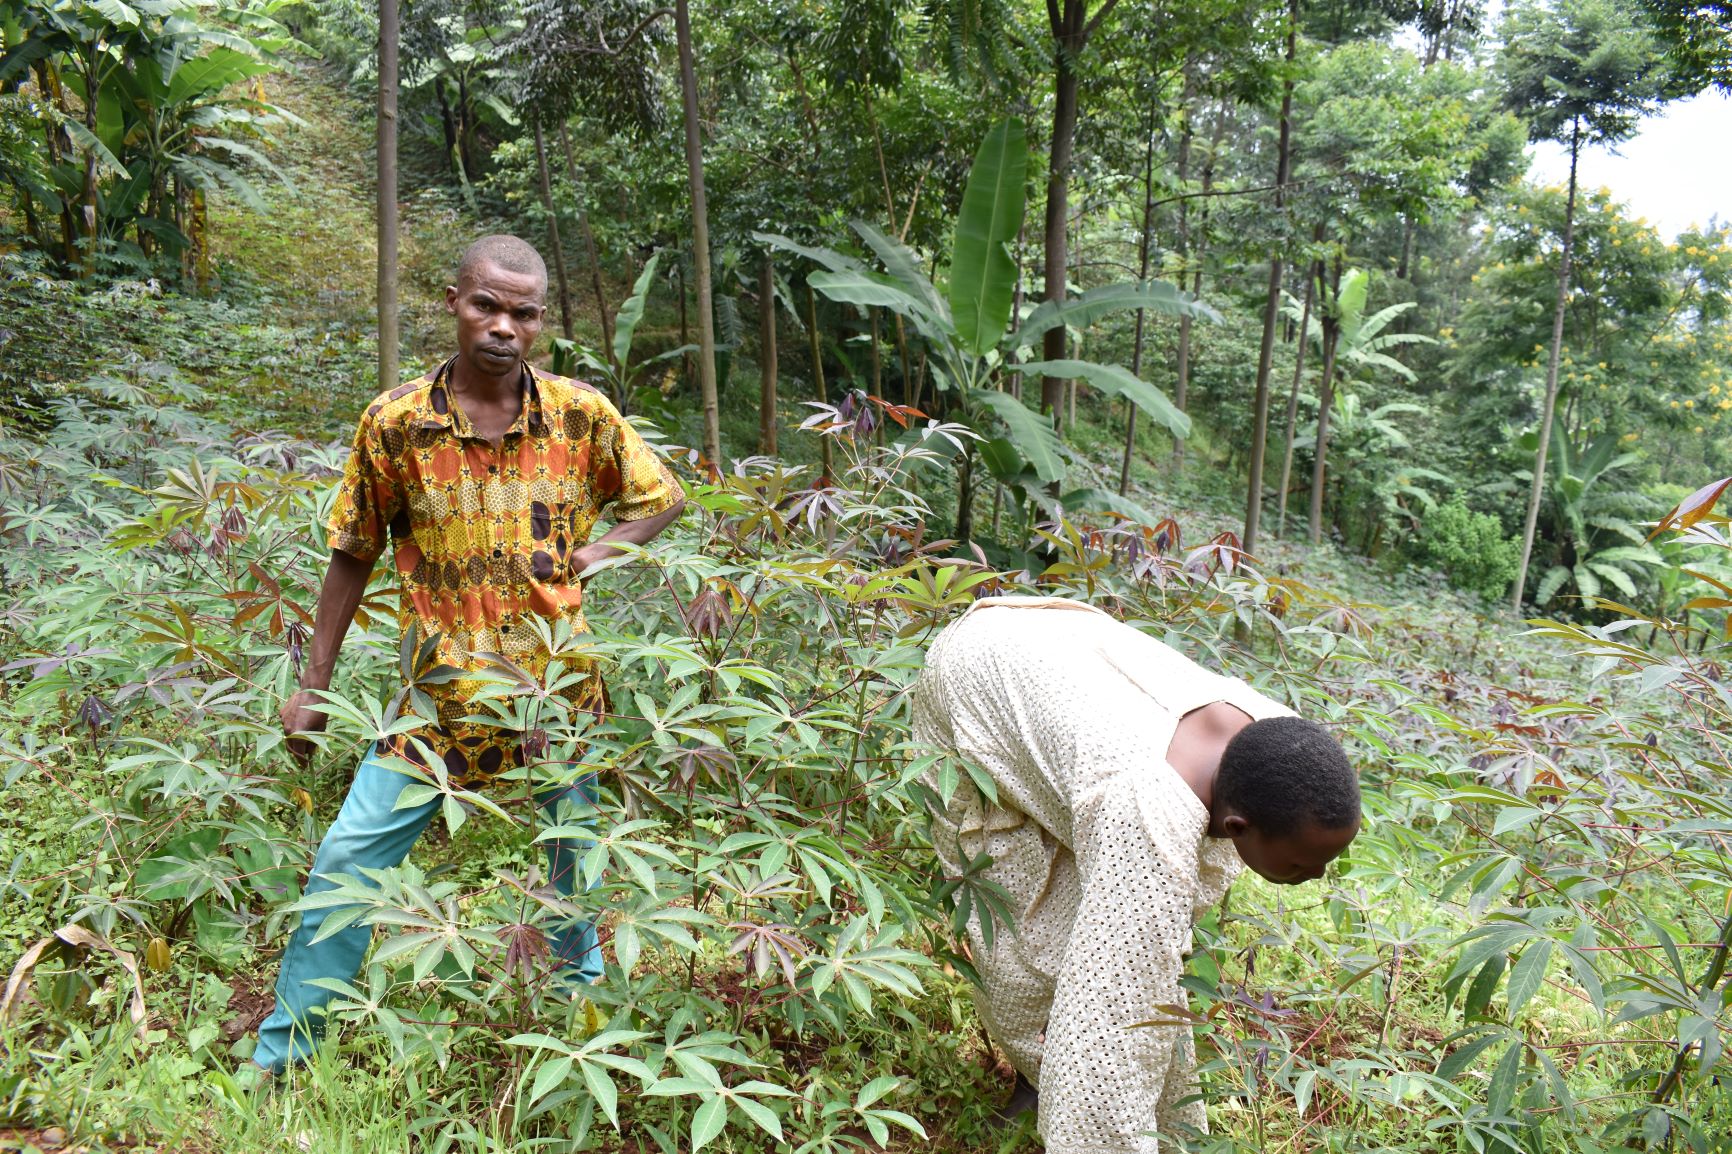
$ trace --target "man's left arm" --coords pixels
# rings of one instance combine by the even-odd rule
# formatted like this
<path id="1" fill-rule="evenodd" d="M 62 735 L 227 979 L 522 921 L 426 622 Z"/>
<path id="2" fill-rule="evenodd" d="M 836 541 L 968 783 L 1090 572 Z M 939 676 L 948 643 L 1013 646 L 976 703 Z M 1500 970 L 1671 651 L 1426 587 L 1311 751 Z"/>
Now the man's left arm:
<path id="1" fill-rule="evenodd" d="M 685 499 L 682 495 L 675 504 L 662 512 L 646 518 L 616 523 L 608 532 L 575 552 L 575 570 L 581 576 L 586 575 L 596 566 L 626 552 L 621 546 L 641 546 L 649 543 L 677 519 L 683 511 Z"/>
<path id="2" fill-rule="evenodd" d="M 595 453 L 591 455 L 591 480 L 608 506 L 615 524 L 607 533 L 575 552 L 573 569 L 581 576 L 626 551 L 622 546 L 645 546 L 678 518 L 685 505 L 685 495 L 673 473 L 629 422 L 608 406 Z"/>

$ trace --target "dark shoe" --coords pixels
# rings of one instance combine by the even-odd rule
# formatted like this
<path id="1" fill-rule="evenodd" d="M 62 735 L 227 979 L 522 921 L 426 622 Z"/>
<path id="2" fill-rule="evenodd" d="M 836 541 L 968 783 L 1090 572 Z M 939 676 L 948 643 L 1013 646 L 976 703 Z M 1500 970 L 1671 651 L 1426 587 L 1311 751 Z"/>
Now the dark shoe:
<path id="1" fill-rule="evenodd" d="M 1011 1128 L 1026 1116 L 1035 1116 L 1038 1111 L 1038 1090 L 1019 1073 L 1012 1094 L 1005 1104 L 994 1111 L 993 1120 L 995 1127 Z"/>

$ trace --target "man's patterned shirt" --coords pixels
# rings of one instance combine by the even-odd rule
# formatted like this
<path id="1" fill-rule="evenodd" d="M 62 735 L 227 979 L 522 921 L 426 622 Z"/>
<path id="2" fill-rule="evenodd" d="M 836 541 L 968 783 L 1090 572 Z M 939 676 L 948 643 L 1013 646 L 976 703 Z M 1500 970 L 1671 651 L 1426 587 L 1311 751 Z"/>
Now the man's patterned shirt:
<path id="1" fill-rule="evenodd" d="M 521 411 L 497 448 L 477 434 L 448 384 L 452 360 L 433 372 L 381 394 L 369 405 L 359 424 L 336 504 L 327 525 L 331 547 L 370 562 L 384 553 L 388 533 L 402 590 L 399 618 L 405 633 L 413 622 L 423 638 L 438 634 L 438 660 L 466 671 L 486 668 L 486 654 L 499 653 L 539 678 L 550 661 L 534 619 L 566 620 L 578 631 L 586 630 L 582 584 L 568 562 L 605 512 L 614 521 L 644 520 L 680 503 L 683 491 L 663 462 L 602 394 L 584 385 L 523 366 Z M 461 678 L 425 689 L 438 705 L 437 723 L 416 734 L 445 764 L 454 783 L 478 786 L 521 760 L 520 733 L 460 719 L 473 713 L 468 701 L 483 683 Z M 591 666 L 586 677 L 562 692 L 575 708 L 600 712 L 606 701 L 600 674 Z M 424 764 L 413 743 L 398 737 L 387 751 Z"/>

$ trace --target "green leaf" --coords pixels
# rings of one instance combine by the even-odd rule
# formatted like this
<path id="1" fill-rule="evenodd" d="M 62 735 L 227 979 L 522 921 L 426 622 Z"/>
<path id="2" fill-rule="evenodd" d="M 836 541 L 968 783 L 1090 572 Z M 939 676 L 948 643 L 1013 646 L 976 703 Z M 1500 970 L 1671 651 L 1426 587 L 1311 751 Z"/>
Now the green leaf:
<path id="1" fill-rule="evenodd" d="M 1081 329 L 1114 312 L 1139 309 L 1170 316 L 1190 316 L 1197 319 L 1220 321 L 1220 314 L 1166 281 L 1120 282 L 1091 289 L 1062 303 L 1045 301 L 1029 313 L 1009 342 L 1018 348 L 1031 347 L 1049 330 L 1062 325 Z"/>
<path id="2" fill-rule="evenodd" d="M 131 179 L 131 173 L 98 137 L 76 119 L 64 118 L 60 123 L 77 144 L 87 152 L 95 155 L 100 166 L 109 170 L 124 179 Z"/>
<path id="3" fill-rule="evenodd" d="M 948 346 L 954 336 L 946 322 L 903 289 L 887 283 L 864 271 L 816 272 L 808 276 L 808 284 L 831 300 L 866 307 L 885 307 L 914 322 L 921 335 L 938 347 Z"/>
<path id="4" fill-rule="evenodd" d="M 573 1064 L 573 1058 L 569 1055 L 562 1055 L 543 1064 L 538 1071 L 532 1087 L 529 1099 L 531 1103 L 538 1101 L 557 1086 L 564 1082 L 569 1075 Z"/>
<path id="5" fill-rule="evenodd" d="M 1061 480 L 1067 470 L 1061 454 L 1061 444 L 1048 415 L 1036 413 L 1011 394 L 991 389 L 973 389 L 967 396 L 967 404 L 989 409 L 1002 421 L 1008 431 L 1010 441 L 1017 451 L 1034 469 L 1042 482 L 1051 483 Z"/>
<path id="6" fill-rule="evenodd" d="M 874 1104 L 901 1084 L 902 1079 L 892 1076 L 881 1076 L 874 1079 L 859 1091 L 854 1104 L 855 1110 L 865 1110 Z"/>
<path id="7" fill-rule="evenodd" d="M 727 1118 L 727 1100 L 719 1095 L 709 1099 L 694 1112 L 692 1128 L 691 1150 L 695 1152 L 720 1134 L 725 1127 Z"/>
<path id="8" fill-rule="evenodd" d="M 784 1137 L 779 1119 L 772 1109 L 764 1104 L 745 1097 L 736 1097 L 733 1102 L 755 1124 L 780 1142 Z"/>
<path id="9" fill-rule="evenodd" d="M 621 305 L 616 316 L 613 343 L 614 362 L 622 369 L 628 364 L 635 331 L 642 319 L 661 253 L 657 253 L 651 256 L 634 285 L 633 292 Z"/>
<path id="10" fill-rule="evenodd" d="M 806 258 L 833 272 L 866 272 L 866 268 L 858 259 L 828 248 L 806 246 L 780 234 L 754 231 L 751 236 L 759 243 Z M 796 313 L 795 320 L 800 319 Z"/>
<path id="11" fill-rule="evenodd" d="M 619 1126 L 618 1113 L 618 1093 L 616 1087 L 604 1068 L 591 1062 L 584 1062 L 580 1068 L 585 1084 L 609 1121 L 617 1130 Z"/>
<path id="12" fill-rule="evenodd" d="M 1484 1034 L 1470 1042 L 1452 1051 L 1441 1061 L 1436 1069 L 1436 1076 L 1446 1081 L 1452 1080 L 1466 1070 L 1479 1055 L 1493 1044 L 1505 1037 L 1500 1031 Z"/>
<path id="13" fill-rule="evenodd" d="M 1520 1040 L 1512 1041 L 1494 1070 L 1488 1088 L 1488 1106 L 1494 1115 L 1503 1116 L 1508 1114 L 1513 1104 L 1520 1067 L 1520 1060 L 1524 1047 Z"/>
<path id="14" fill-rule="evenodd" d="M 1098 390 L 1109 395 L 1126 397 L 1175 436 L 1182 439 L 1189 436 L 1192 426 L 1190 417 L 1173 405 L 1161 391 L 1120 366 L 1077 360 L 1066 359 L 1034 362 L 1006 366 L 1010 371 L 1066 379 L 1083 379 Z"/>
<path id="15" fill-rule="evenodd" d="M 1341 280 L 1339 294 L 1335 303 L 1335 314 L 1340 323 L 1340 342 L 1349 347 L 1354 346 L 1364 319 L 1364 312 L 1369 286 L 1369 278 L 1363 269 L 1354 269 L 1347 272 Z"/>
<path id="16" fill-rule="evenodd" d="M 934 317 L 950 328 L 951 320 L 945 304 L 922 269 L 918 255 L 905 244 L 888 236 L 876 226 L 863 221 L 855 221 L 853 228 L 881 260 L 890 276 L 897 284 Z"/>
<path id="17" fill-rule="evenodd" d="M 1541 987 L 1552 952 L 1552 942 L 1548 939 L 1540 939 L 1530 944 L 1511 968 L 1507 991 L 1508 1006 L 1512 1019 Z"/>
<path id="18" fill-rule="evenodd" d="M 956 223 L 950 271 L 949 299 L 952 318 L 961 344 L 978 357 L 997 346 L 1008 324 L 1017 270 L 1010 249 L 1024 220 L 1028 153 L 1025 133 L 1021 120 L 1011 117 L 999 122 L 987 133 L 974 160 Z"/>
<path id="19" fill-rule="evenodd" d="M 1108 490 L 1093 487 L 1066 492 L 1060 499 L 1061 506 L 1068 512 L 1110 512 L 1143 525 L 1154 525 L 1158 520 L 1136 503 Z"/>

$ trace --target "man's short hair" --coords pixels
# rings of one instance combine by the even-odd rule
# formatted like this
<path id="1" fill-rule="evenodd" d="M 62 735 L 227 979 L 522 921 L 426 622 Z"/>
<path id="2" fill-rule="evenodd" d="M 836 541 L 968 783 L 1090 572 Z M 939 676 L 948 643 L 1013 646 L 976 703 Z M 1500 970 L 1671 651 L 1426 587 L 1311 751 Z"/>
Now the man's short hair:
<path id="1" fill-rule="evenodd" d="M 483 264 L 490 264 L 511 272 L 535 277 L 544 295 L 547 283 L 547 270 L 544 260 L 534 247 L 517 237 L 503 234 L 483 236 L 466 249 L 458 266 L 456 284 L 461 286 L 470 275 Z"/>
<path id="2" fill-rule="evenodd" d="M 1253 721 L 1227 743 L 1215 781 L 1215 802 L 1225 804 L 1267 835 L 1285 836 L 1309 824 L 1334 831 L 1352 826 L 1360 820 L 1360 793 L 1356 775 L 1341 745 L 1320 724 L 1297 717 L 1276 717 Z"/>

